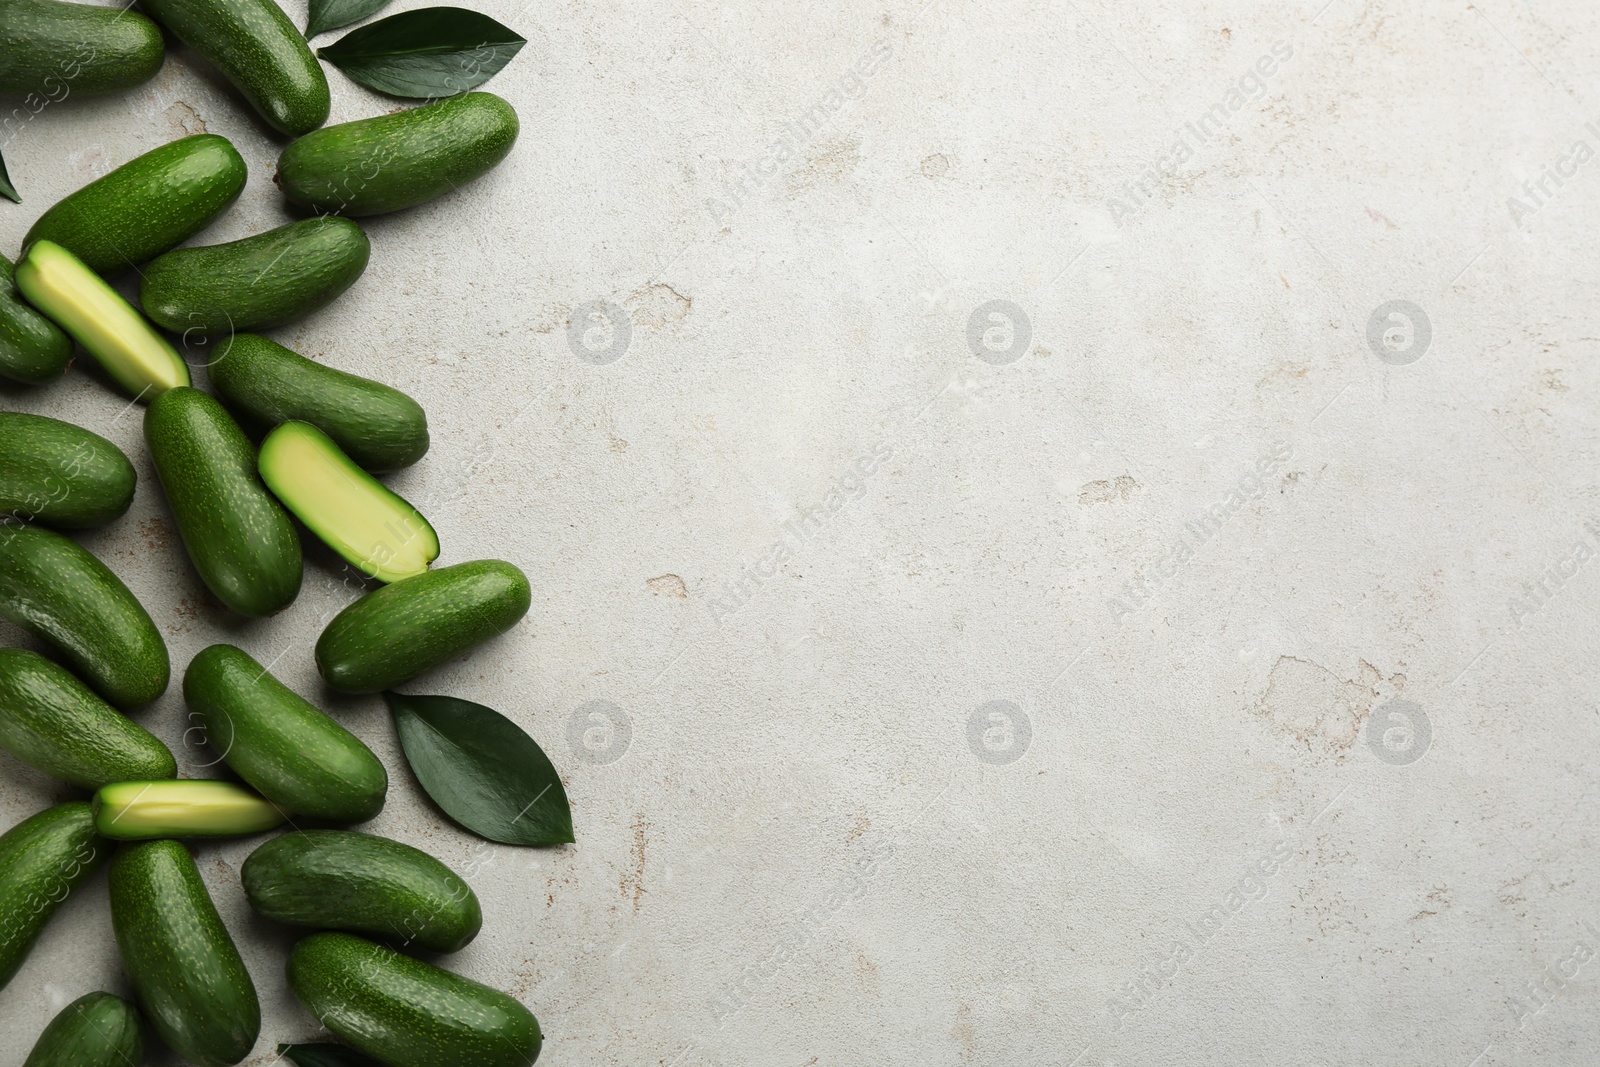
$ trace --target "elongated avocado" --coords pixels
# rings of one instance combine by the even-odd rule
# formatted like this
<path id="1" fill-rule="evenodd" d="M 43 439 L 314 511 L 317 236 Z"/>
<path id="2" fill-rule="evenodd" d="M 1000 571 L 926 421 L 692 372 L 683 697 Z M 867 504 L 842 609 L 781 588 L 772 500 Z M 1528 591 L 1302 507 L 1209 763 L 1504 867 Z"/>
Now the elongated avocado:
<path id="1" fill-rule="evenodd" d="M 153 79 L 167 53 L 156 24 L 135 11 L 55 0 L 6 0 L 5 17 L 0 23 L 0 94 L 23 97 L 39 107 L 73 97 L 129 89 Z"/>
<path id="2" fill-rule="evenodd" d="M 98 274 L 111 275 L 153 258 L 200 232 L 236 200 L 246 183 L 247 169 L 243 159 L 228 139 L 214 134 L 199 134 L 170 142 L 133 159 L 61 200 L 40 216 L 23 239 L 24 250 L 41 240 L 62 245 Z"/>
<path id="3" fill-rule="evenodd" d="M 293 419 L 309 423 L 326 433 L 358 466 L 375 473 L 399 469 L 418 461 L 430 445 L 425 412 L 414 399 L 391 387 L 317 363 L 269 339 L 254 334 L 238 334 L 224 345 L 209 370 L 211 384 L 227 407 L 247 426 L 263 431 Z"/>
<path id="4" fill-rule="evenodd" d="M 309 830 L 277 836 L 261 845 L 248 857 L 240 871 L 247 898 L 258 913 L 284 924 L 365 934 L 399 947 L 453 953 L 472 941 L 482 927 L 481 905 L 468 884 L 440 861 L 409 845 L 375 835 L 339 830 Z"/>
<path id="5" fill-rule="evenodd" d="M 122 847 L 112 861 L 109 880 L 113 929 L 123 964 L 142 1010 L 161 1039 L 182 1057 L 206 1067 L 225 1067 L 243 1060 L 255 1044 L 260 1028 L 260 1008 L 253 982 L 185 846 L 173 840 L 156 840 Z"/>
<path id="6" fill-rule="evenodd" d="M 110 845 L 95 833 L 89 803 L 79 801 L 56 805 L 25 820 L 0 837 L 0 989 L 16 975 L 43 929 L 70 893 L 96 870 L 110 854 Z"/>
<path id="7" fill-rule="evenodd" d="M 348 606 L 330 621 L 317 642 L 315 656 L 319 669 L 332 688 L 344 693 L 374 693 L 399 685 L 506 631 L 525 615 L 531 603 L 531 590 L 525 574 L 508 562 L 485 559 L 438 568 L 375 590 Z"/>
<path id="8" fill-rule="evenodd" d="M 105 992 L 91 992 L 70 1003 L 46 1026 L 22 1067 L 135 1067 L 142 1062 L 143 1046 L 140 1017 L 135 1007 L 126 1000 Z"/>
<path id="9" fill-rule="evenodd" d="M 49 643 L 73 671 L 111 704 L 125 711 L 148 703 L 163 694 L 171 677 L 167 648 L 153 621 L 123 583 L 92 554 L 60 534 L 32 525 L 0 525 L 0 615 Z"/>
<path id="10" fill-rule="evenodd" d="M 0 255 L 0 376 L 27 385 L 45 384 L 61 376 L 70 364 L 73 351 L 73 342 L 60 328 L 24 301 L 14 283 L 14 264 Z"/>
<path id="11" fill-rule="evenodd" d="M 126 9 L 48 0 L 6 0 L 4 20 L 0 20 L 0 94 L 22 95 L 41 106 L 73 96 L 125 90 L 149 81 L 160 69 L 165 55 L 161 32 L 148 18 Z"/>
<path id="12" fill-rule="evenodd" d="M 291 952 L 287 970 L 290 985 L 297 998 L 330 1031 L 360 1051 L 394 1067 L 528 1067 L 535 1062 L 543 1042 L 538 1023 L 526 1007 L 504 993 L 370 941 L 344 933 L 316 933 L 300 941 Z"/>
<path id="13" fill-rule="evenodd" d="M 286 813 L 259 795 L 232 782 L 184 779 L 178 780 L 123 781 L 101 786 L 92 799 L 96 827 L 104 836 L 118 840 L 140 840 L 156 838 L 245 836 L 277 827 L 286 820 Z"/>
<path id="14" fill-rule="evenodd" d="M 183 680 L 184 700 L 204 731 L 207 744 L 241 778 L 282 809 L 314 818 L 340 822 L 361 822 L 376 816 L 384 804 L 388 780 L 382 763 L 356 736 L 278 681 L 246 653 L 232 645 L 218 644 L 201 651 L 190 663 Z"/>
<path id="15" fill-rule="evenodd" d="M 117 292 L 66 249 L 48 240 L 35 241 L 15 270 L 15 283 L 25 298 L 63 328 L 129 393 L 145 401 L 171 388 L 189 385 L 190 379 L 187 366 L 170 343 L 154 330 Z"/>
<path id="16" fill-rule="evenodd" d="M 126 455 L 110 441 L 79 426 L 56 419 L 24 413 L 0 412 L 0 514 L 64 529 L 93 528 L 124 515 L 132 500 L 138 477 Z"/>
<path id="17" fill-rule="evenodd" d="M 325 433 L 306 422 L 286 422 L 269 433 L 260 448 L 259 467 L 263 480 L 288 509 L 347 562 L 378 581 L 393 582 L 424 573 L 440 552 L 436 532 L 417 510 L 351 461 Z"/>
<path id="18" fill-rule="evenodd" d="M 144 423 L 145 437 L 186 549 L 206 585 L 226 606 L 245 615 L 266 616 L 284 608 L 296 598 L 303 577 L 300 541 L 289 518 L 257 477 L 255 449 L 215 398 L 190 387 L 164 393 L 149 406 Z"/>
<path id="19" fill-rule="evenodd" d="M 141 274 L 140 299 L 146 315 L 173 332 L 196 328 L 217 336 L 237 331 L 274 327 L 295 321 L 330 303 L 352 285 L 366 269 L 371 245 L 361 227 L 343 218 L 321 217 L 295 222 L 255 236 L 220 245 L 176 249 L 149 263 Z"/>
<path id="20" fill-rule="evenodd" d="M 297 139 L 285 148 L 278 161 L 278 182 L 289 202 L 314 211 L 358 217 L 387 213 L 422 204 L 484 175 L 507 156 L 520 129 L 515 110 L 503 99 L 488 92 L 471 92 L 392 114 L 335 125 Z"/>
<path id="21" fill-rule="evenodd" d="M 305 40 L 274 0 L 142 0 L 142 7 L 153 18 L 221 71 L 271 127 L 292 137 L 310 132 L 326 122 L 331 104 L 327 79 Z"/>
<path id="22" fill-rule="evenodd" d="M 33 652 L 16 648 L 0 648 L 0 746 L 22 761 L 61 780 L 88 789 L 123 780 L 169 778 L 177 774 L 173 753 L 153 734 L 110 707 L 62 667 Z"/>

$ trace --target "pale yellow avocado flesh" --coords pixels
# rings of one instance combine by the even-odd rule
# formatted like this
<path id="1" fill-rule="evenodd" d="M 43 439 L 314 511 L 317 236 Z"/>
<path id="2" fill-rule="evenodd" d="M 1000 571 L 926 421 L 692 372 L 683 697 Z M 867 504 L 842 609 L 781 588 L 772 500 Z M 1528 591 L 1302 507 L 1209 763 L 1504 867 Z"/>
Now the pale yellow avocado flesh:
<path id="1" fill-rule="evenodd" d="M 415 508 L 355 464 L 325 433 L 306 422 L 291 421 L 276 427 L 260 445 L 259 468 L 264 482 L 290 511 L 343 558 L 369 576 L 388 583 L 421 574 L 440 553 L 436 532 Z"/>
<path id="2" fill-rule="evenodd" d="M 92 356 L 125 390 L 146 401 L 169 389 L 190 384 L 189 369 L 172 345 L 107 283 L 62 246 L 41 239 L 15 267 L 15 283 L 27 301 L 55 322 Z"/>
<path id="3" fill-rule="evenodd" d="M 249 834 L 273 828 L 286 821 L 286 814 L 261 796 L 231 782 L 208 780 L 162 780 L 113 783 L 102 787 L 94 796 L 92 806 L 97 831 L 104 836 L 124 841 L 165 837 L 229 836 Z"/>

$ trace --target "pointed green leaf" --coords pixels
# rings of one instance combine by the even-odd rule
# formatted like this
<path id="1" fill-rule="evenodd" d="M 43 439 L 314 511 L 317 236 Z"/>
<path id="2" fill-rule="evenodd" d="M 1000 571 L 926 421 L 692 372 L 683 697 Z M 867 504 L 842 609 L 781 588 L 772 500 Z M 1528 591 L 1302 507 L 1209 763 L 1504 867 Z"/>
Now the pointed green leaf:
<path id="1" fill-rule="evenodd" d="M 296 1044 L 279 1044 L 277 1052 L 298 1067 L 382 1067 L 377 1062 L 351 1049 L 331 1043 L 300 1043 Z"/>
<path id="2" fill-rule="evenodd" d="M 385 7 L 391 0 L 310 0 L 307 28 L 304 35 L 308 40 L 321 33 L 347 26 L 366 18 Z"/>
<path id="3" fill-rule="evenodd" d="M 381 92 L 400 97 L 433 99 L 458 94 L 483 83 L 500 70 L 526 42 L 523 38 L 489 16 L 455 7 L 432 7 L 400 13 L 356 29 L 332 45 L 317 50 L 318 56 L 343 70 L 353 80 Z"/>
<path id="4" fill-rule="evenodd" d="M 493 709 L 468 701 L 444 696 L 417 696 L 386 692 L 385 698 L 393 712 L 404 755 L 423 788 L 445 813 L 466 829 L 486 839 L 507 844 L 536 846 L 566 843 L 574 841 L 569 803 L 559 776 L 544 752 L 521 728 Z"/>
<path id="5" fill-rule="evenodd" d="M 21 198 L 8 176 L 2 156 L 0 158 L 0 194 L 16 203 L 22 203 Z"/>

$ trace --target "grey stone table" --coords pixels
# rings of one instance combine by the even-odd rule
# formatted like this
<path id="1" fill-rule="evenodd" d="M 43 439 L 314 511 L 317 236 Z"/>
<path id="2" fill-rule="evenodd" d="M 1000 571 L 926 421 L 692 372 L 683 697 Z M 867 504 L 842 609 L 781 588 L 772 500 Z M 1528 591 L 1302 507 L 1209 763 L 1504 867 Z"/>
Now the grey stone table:
<path id="1" fill-rule="evenodd" d="M 405 388 L 429 408 L 434 450 L 392 484 L 427 511 L 450 562 L 496 555 L 529 572 L 535 605 L 513 633 L 409 687 L 495 705 L 537 737 L 564 773 L 579 843 L 547 852 L 479 845 L 420 799 L 380 701 L 334 699 L 320 688 L 309 650 L 322 622 L 355 595 L 315 552 L 298 603 L 265 622 L 227 618 L 202 590 L 179 544 L 141 443 L 139 410 L 87 373 L 0 402 L 86 424 L 137 456 L 142 489 L 126 518 L 83 539 L 140 593 L 181 665 L 209 642 L 235 641 L 361 734 L 393 769 L 390 805 L 372 825 L 470 872 L 486 908 L 485 934 L 450 965 L 524 998 L 546 1026 L 545 1063 L 583 1065 L 1592 1064 L 1600 1047 L 1596 656 L 1600 526 L 1600 165 L 1600 17 L 1584 3 L 929 1 L 760 5 L 486 2 L 531 43 L 489 87 L 518 107 L 524 130 L 511 158 L 487 179 L 417 210 L 370 221 L 372 267 L 336 305 L 273 336 L 310 357 Z M 6 128 L 3 153 L 27 203 L 0 207 L 5 252 L 54 199 L 139 152 L 202 128 L 234 138 L 252 168 L 244 199 L 201 240 L 244 237 L 289 218 L 271 180 L 278 142 L 181 51 L 150 85 L 118 99 L 69 100 Z M 69 903 L 0 1002 L 0 1064 L 13 1065 L 55 1009 L 90 988 L 122 990 L 100 877 Z M 201 846 L 201 868 L 259 983 L 266 1022 L 252 1065 L 317 1030 L 282 983 L 285 933 L 249 916 L 236 877 L 251 840 Z M 63 794 L 8 758 L 0 762 L 0 815 L 8 825 Z M 193 775 L 207 774 L 176 690 L 143 715 Z M 331 71 L 336 122 L 396 107 Z"/>

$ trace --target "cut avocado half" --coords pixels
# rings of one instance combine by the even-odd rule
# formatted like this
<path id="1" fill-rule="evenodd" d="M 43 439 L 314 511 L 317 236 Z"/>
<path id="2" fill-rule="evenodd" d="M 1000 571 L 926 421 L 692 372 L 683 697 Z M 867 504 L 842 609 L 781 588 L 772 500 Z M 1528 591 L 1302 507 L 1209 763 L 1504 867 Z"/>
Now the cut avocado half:
<path id="1" fill-rule="evenodd" d="M 115 783 L 103 786 L 93 795 L 92 808 L 96 829 L 102 836 L 119 840 L 165 838 L 241 836 L 272 829 L 286 821 L 286 813 L 261 796 L 231 782 L 208 780 L 154 780 Z"/>
<path id="2" fill-rule="evenodd" d="M 307 422 L 291 421 L 276 427 L 261 444 L 258 464 L 263 480 L 284 505 L 335 552 L 364 573 L 385 583 L 422 574 L 440 553 L 436 532 L 418 511 L 355 464 L 329 436 Z"/>
<path id="3" fill-rule="evenodd" d="M 15 268 L 14 283 L 28 301 L 75 339 L 120 385 L 138 398 L 148 400 L 171 388 L 190 385 L 189 369 L 172 345 L 129 304 L 116 291 L 66 249 L 48 240 L 36 241 Z"/>

